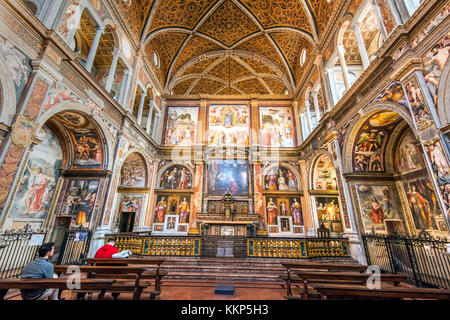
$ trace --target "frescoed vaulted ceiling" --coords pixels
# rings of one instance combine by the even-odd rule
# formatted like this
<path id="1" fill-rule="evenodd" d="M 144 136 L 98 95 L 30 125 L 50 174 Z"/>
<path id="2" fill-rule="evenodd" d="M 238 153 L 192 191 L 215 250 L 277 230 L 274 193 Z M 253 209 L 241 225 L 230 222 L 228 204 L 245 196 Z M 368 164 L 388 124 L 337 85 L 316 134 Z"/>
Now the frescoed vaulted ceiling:
<path id="1" fill-rule="evenodd" d="M 312 62 L 318 40 L 325 32 L 339 1 L 322 0 L 157 0 L 139 0 L 131 3 L 143 3 L 140 13 L 148 12 L 142 21 L 141 44 L 144 48 L 144 55 L 157 80 L 166 93 L 179 95 L 198 94 L 290 94 L 294 93 L 306 69 Z M 306 50 L 306 59 L 300 62 L 300 55 Z"/>

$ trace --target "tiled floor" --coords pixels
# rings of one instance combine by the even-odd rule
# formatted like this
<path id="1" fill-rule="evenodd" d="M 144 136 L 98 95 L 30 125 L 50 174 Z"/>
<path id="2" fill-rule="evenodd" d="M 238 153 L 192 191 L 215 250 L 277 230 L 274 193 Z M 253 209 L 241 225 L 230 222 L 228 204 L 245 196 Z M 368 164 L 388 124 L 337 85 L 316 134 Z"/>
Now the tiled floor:
<path id="1" fill-rule="evenodd" d="M 192 280 L 188 281 L 178 280 L 165 280 L 162 286 L 161 295 L 156 298 L 158 300 L 284 300 L 283 296 L 286 295 L 286 289 L 282 287 L 282 283 L 242 282 L 234 282 L 234 295 L 218 295 L 214 293 L 216 286 L 219 282 L 204 280 Z M 16 300 L 21 300 L 19 292 L 15 291 L 8 294 L 7 299 Z M 76 297 L 67 291 L 63 291 L 62 297 L 68 299 L 73 299 Z M 122 293 L 118 299 L 123 300 L 132 299 L 132 295 Z M 144 292 L 141 299 L 145 300 L 149 300 L 149 295 Z M 110 293 L 106 293 L 105 300 L 111 300 L 113 299 Z M 95 293 L 92 298 L 96 299 Z"/>

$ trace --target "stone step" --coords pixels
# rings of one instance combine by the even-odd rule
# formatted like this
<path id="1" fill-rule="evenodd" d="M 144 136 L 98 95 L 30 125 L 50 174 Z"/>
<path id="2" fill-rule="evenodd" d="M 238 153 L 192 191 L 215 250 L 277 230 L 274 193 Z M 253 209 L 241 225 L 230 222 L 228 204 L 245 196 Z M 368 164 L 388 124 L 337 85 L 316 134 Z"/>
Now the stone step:
<path id="1" fill-rule="evenodd" d="M 281 284 L 285 282 L 278 279 L 278 274 L 274 275 L 266 274 L 253 274 L 231 273 L 214 273 L 192 272 L 171 272 L 162 280 L 179 279 L 185 280 L 189 279 L 194 280 L 196 279 L 201 280 L 208 280 L 247 281 L 264 281 L 277 282 Z"/>

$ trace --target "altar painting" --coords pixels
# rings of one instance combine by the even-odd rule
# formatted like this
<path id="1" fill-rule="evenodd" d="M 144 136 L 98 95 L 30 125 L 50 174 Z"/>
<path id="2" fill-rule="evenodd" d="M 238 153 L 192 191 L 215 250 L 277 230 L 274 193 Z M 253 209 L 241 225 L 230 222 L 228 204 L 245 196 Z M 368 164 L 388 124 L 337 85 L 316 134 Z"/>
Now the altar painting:
<path id="1" fill-rule="evenodd" d="M 328 229 L 332 232 L 339 233 L 343 231 L 341 216 L 338 197 L 334 196 L 326 196 L 322 197 L 318 196 L 319 197 L 315 197 L 316 205 L 317 219 L 318 217 L 319 227 L 323 224 L 324 227 Z"/>
<path id="2" fill-rule="evenodd" d="M 228 189 L 233 196 L 244 196 L 248 195 L 248 162 L 245 160 L 210 160 L 208 164 L 208 179 L 207 186 L 209 195 L 223 196 Z"/>

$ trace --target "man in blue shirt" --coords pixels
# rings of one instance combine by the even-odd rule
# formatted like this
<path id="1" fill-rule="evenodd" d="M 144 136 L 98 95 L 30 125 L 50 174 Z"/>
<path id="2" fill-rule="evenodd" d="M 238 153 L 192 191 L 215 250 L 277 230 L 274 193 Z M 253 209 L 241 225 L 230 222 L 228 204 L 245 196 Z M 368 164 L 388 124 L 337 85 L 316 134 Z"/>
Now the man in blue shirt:
<path id="1" fill-rule="evenodd" d="M 45 243 L 39 247 L 38 252 L 39 257 L 25 266 L 22 272 L 21 278 L 31 278 L 35 279 L 50 278 L 58 278 L 54 273 L 54 267 L 52 263 L 48 262 L 49 257 L 53 256 L 54 252 L 54 243 Z M 52 300 L 58 300 L 58 289 L 21 289 L 21 295 L 24 300 L 43 300 L 49 297 Z"/>

